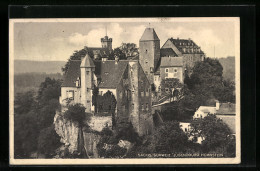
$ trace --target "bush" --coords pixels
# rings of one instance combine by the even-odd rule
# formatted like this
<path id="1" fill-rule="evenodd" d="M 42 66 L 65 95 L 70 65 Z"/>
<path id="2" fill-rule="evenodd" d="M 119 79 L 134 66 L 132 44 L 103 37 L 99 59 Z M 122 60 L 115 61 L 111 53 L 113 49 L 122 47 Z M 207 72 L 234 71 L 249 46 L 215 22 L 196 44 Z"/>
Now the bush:
<path id="1" fill-rule="evenodd" d="M 61 147 L 60 138 L 57 134 L 54 128 L 54 125 L 50 125 L 52 126 L 45 128 L 40 132 L 38 140 L 38 151 L 40 154 L 44 154 L 47 158 L 53 157 L 55 155 L 55 151 L 60 145 Z"/>

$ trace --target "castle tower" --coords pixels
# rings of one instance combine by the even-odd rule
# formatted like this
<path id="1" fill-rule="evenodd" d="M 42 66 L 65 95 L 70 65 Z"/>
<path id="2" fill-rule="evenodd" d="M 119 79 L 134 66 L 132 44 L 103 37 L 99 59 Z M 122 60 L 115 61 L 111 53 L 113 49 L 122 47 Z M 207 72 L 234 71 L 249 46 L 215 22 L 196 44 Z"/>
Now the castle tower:
<path id="1" fill-rule="evenodd" d="M 108 48 L 111 52 L 112 50 L 112 38 L 108 38 L 107 34 L 104 38 L 101 38 L 101 42 L 102 48 Z"/>
<path id="2" fill-rule="evenodd" d="M 156 69 L 160 56 L 160 40 L 157 35 L 154 29 L 152 28 L 146 28 L 140 40 L 139 41 L 139 61 L 150 83 L 152 84 L 154 79 L 153 77 L 154 75 L 154 70 Z"/>
<path id="3" fill-rule="evenodd" d="M 91 112 L 92 100 L 92 91 L 94 84 L 93 80 L 94 76 L 95 66 L 93 61 L 88 54 L 82 59 L 80 67 L 81 73 L 81 102 L 86 108 L 86 112 Z"/>

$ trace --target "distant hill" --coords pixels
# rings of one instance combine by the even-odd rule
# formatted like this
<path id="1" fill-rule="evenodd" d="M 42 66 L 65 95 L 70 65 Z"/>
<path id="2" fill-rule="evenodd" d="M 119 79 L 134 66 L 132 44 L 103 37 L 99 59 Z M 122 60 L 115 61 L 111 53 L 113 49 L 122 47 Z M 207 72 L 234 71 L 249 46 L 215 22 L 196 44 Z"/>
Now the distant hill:
<path id="1" fill-rule="evenodd" d="M 67 63 L 64 61 L 39 61 L 21 60 L 15 60 L 14 63 L 14 72 L 15 74 L 26 73 L 33 73 L 31 72 L 38 73 L 48 73 L 46 74 L 55 73 L 62 73 L 61 68 Z"/>
<path id="2" fill-rule="evenodd" d="M 36 72 L 34 73 L 23 73 L 15 74 L 14 77 L 14 93 L 20 93 L 28 91 L 33 91 L 37 92 L 39 87 L 42 82 L 44 82 L 46 77 L 50 77 L 52 79 L 62 79 L 62 74 L 60 73 L 55 73 L 49 74 Z"/>
<path id="3" fill-rule="evenodd" d="M 234 56 L 230 56 L 226 58 L 219 58 L 219 61 L 223 67 L 223 75 L 224 79 L 234 81 L 235 79 L 235 58 Z"/>

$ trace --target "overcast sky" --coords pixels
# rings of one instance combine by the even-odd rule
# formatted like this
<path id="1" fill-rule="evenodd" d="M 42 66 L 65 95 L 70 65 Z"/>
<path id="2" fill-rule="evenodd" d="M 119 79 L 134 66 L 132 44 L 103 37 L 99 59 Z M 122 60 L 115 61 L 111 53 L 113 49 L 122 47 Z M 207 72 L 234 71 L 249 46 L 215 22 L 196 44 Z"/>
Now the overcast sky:
<path id="1" fill-rule="evenodd" d="M 159 19 L 150 21 L 147 19 L 135 21 L 127 22 L 128 20 L 107 20 L 98 20 L 94 22 L 83 21 L 77 22 L 66 22 L 62 21 L 56 22 L 38 22 L 42 20 L 35 22 L 15 22 L 13 31 L 14 39 L 14 58 L 17 59 L 38 60 L 45 61 L 66 61 L 75 50 L 81 50 L 84 46 L 95 47 L 101 47 L 100 38 L 104 37 L 106 33 L 106 26 L 108 36 L 113 38 L 113 48 L 119 47 L 122 42 L 127 43 L 135 43 L 139 47 L 139 41 L 146 27 L 148 27 L 150 22 L 150 27 L 154 28 L 160 40 L 161 47 L 169 37 L 185 39 L 191 38 L 205 52 L 207 56 L 214 57 L 214 45 L 215 47 L 215 56 L 218 57 L 235 56 L 235 22 L 228 20 L 221 20 L 213 21 L 208 19 L 204 20 L 192 19 L 194 20 L 183 20 L 179 19 L 170 21 L 168 20 Z"/>

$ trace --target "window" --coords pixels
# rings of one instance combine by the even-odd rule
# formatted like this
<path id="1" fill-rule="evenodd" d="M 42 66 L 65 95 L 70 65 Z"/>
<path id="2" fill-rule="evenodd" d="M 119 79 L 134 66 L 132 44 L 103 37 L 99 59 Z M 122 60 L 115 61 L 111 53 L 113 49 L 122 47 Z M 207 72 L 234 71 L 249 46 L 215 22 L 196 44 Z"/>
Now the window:
<path id="1" fill-rule="evenodd" d="M 165 88 L 165 91 L 168 92 L 169 92 L 169 88 Z"/>
<path id="2" fill-rule="evenodd" d="M 177 71 L 177 69 L 174 69 L 175 74 Z"/>
<path id="3" fill-rule="evenodd" d="M 90 100 L 87 100 L 87 103 L 90 103 Z"/>
<path id="4" fill-rule="evenodd" d="M 147 53 L 147 48 L 145 52 Z"/>
<path id="5" fill-rule="evenodd" d="M 141 110 L 144 111 L 144 105 L 142 104 L 141 106 Z"/>
<path id="6" fill-rule="evenodd" d="M 168 73 L 169 71 L 169 69 L 167 68 L 165 68 L 165 73 Z"/>
<path id="7" fill-rule="evenodd" d="M 141 96 L 144 97 L 144 93 L 145 92 L 141 91 Z"/>
<path id="8" fill-rule="evenodd" d="M 89 75 L 89 71 L 86 71 L 86 74 Z"/>
<path id="9" fill-rule="evenodd" d="M 87 92 L 91 91 L 90 90 L 90 88 L 87 88 Z"/>
<path id="10" fill-rule="evenodd" d="M 187 128 L 185 128 L 185 132 L 187 132 Z"/>
<path id="11" fill-rule="evenodd" d="M 73 90 L 69 90 L 68 92 L 67 90 L 67 98 L 71 100 L 74 100 L 74 91 Z"/>
<path id="12" fill-rule="evenodd" d="M 132 105 L 132 110 L 134 110 L 134 102 Z"/>
<path id="13" fill-rule="evenodd" d="M 150 110 L 149 109 L 148 107 L 148 103 L 146 103 L 146 111 Z"/>

